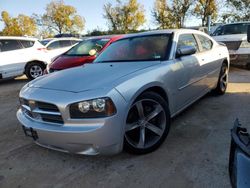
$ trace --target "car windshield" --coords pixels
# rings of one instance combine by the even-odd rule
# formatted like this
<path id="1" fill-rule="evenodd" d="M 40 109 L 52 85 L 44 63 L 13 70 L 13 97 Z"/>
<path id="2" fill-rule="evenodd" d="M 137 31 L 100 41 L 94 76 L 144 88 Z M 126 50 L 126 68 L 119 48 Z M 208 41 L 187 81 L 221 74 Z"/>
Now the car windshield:
<path id="1" fill-rule="evenodd" d="M 139 36 L 129 38 L 125 39 L 119 40 L 111 44 L 103 53 L 99 55 L 95 61 L 95 62 L 99 63 L 110 62 L 115 62 L 136 61 L 148 61 L 161 60 L 165 59 L 168 51 L 167 49 L 170 35 L 166 34 L 161 34 L 161 35 Z"/>
<path id="2" fill-rule="evenodd" d="M 247 28 L 249 24 L 250 26 L 250 23 L 243 23 L 239 24 L 232 24 L 221 26 L 220 26 L 214 31 L 213 36 L 223 35 L 240 34 L 246 34 L 247 32 Z"/>
<path id="3" fill-rule="evenodd" d="M 65 55 L 72 56 L 88 56 L 90 51 L 94 49 L 95 50 L 98 52 L 102 50 L 104 46 L 108 43 L 110 39 L 104 38 L 106 39 L 89 39 L 82 42 L 77 45 L 69 50 L 69 51 L 65 53 Z"/>
<path id="4" fill-rule="evenodd" d="M 45 46 L 53 39 L 46 39 L 44 40 L 38 41 Z"/>

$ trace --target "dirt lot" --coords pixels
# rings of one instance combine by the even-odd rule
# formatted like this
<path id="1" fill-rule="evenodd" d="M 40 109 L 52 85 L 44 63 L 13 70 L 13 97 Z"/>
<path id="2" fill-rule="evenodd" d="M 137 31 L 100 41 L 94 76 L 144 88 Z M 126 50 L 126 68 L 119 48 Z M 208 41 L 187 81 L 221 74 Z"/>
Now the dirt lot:
<path id="1" fill-rule="evenodd" d="M 227 168 L 230 139 L 230 130 L 236 117 L 240 119 L 241 123 L 245 125 L 250 124 L 250 71 L 236 69 L 232 69 L 230 73 L 230 82 L 228 90 L 224 96 L 216 97 L 208 95 L 197 102 L 173 120 L 171 131 L 167 139 L 161 147 L 153 153 L 147 155 L 139 156 L 131 155 L 124 152 L 113 157 L 97 156 L 93 157 L 67 154 L 49 150 L 40 147 L 34 144 L 31 139 L 25 137 L 15 115 L 18 105 L 18 93 L 20 89 L 27 81 L 20 79 L 0 82 L 0 183 L 0 187 L 172 187 L 186 187 L 230 187 Z"/>

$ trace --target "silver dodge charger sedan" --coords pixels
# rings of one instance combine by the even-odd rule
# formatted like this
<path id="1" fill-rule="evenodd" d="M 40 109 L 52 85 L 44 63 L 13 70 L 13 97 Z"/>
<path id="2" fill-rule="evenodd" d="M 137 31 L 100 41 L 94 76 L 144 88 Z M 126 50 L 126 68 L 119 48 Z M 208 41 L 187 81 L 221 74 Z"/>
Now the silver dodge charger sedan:
<path id="1" fill-rule="evenodd" d="M 113 43 L 101 54 L 97 58 L 94 63 L 58 72 L 38 78 L 24 86 L 20 92 L 20 99 L 21 107 L 17 113 L 17 118 L 21 122 L 25 135 L 32 137 L 38 145 L 60 151 L 89 155 L 102 154 L 114 154 L 124 150 L 139 154 L 151 152 L 160 146 L 167 136 L 170 128 L 170 119 L 212 90 L 216 94 L 224 94 L 227 88 L 229 64 L 229 56 L 227 48 L 223 45 L 218 43 L 209 36 L 199 31 L 184 29 L 177 30 L 165 30 L 140 33 L 127 36 Z"/>

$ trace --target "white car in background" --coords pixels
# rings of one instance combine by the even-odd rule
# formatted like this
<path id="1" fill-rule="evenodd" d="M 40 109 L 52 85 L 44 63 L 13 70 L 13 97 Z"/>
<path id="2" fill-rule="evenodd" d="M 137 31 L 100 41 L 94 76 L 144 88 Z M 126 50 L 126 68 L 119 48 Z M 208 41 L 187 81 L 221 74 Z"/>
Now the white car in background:
<path id="1" fill-rule="evenodd" d="M 10 37 L 4 36 L 0 38 L 0 79 L 11 78 L 23 75 L 24 73 L 30 79 L 34 79 L 42 75 L 45 68 L 47 64 L 50 60 L 48 56 L 46 51 L 44 50 L 44 46 L 37 40 L 39 39 L 24 37 Z"/>
<path id="2" fill-rule="evenodd" d="M 73 46 L 79 42 L 82 41 L 81 39 L 65 37 L 66 38 L 49 38 L 42 40 L 39 41 L 44 45 L 46 50 L 47 50 L 47 54 L 50 59 L 52 59 L 62 54 L 67 51 Z"/>
<path id="3" fill-rule="evenodd" d="M 229 51 L 230 57 L 230 61 L 232 65 L 243 67 L 250 69 L 250 43 L 247 42 L 247 28 L 249 24 L 250 26 L 250 22 L 243 22 L 239 23 L 236 23 L 220 25 L 213 33 L 212 35 L 214 39 L 218 42 L 220 42 L 224 43 L 227 47 Z"/>

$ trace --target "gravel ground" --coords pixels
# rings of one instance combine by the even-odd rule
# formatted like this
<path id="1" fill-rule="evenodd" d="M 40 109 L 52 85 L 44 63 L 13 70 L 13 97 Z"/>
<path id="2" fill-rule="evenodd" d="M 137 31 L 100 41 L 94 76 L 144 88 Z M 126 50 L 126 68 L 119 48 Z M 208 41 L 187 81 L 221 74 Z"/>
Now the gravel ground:
<path id="1" fill-rule="evenodd" d="M 18 107 L 18 94 L 20 89 L 28 81 L 23 77 L 15 80 L 1 81 L 0 84 L 0 155 L 0 187 L 85 187 L 168 187 L 173 188 L 183 187 L 187 188 L 192 187 L 215 187 L 217 188 L 230 187 L 227 167 L 230 142 L 230 129 L 232 128 L 234 120 L 238 117 L 244 126 L 250 126 L 250 71 L 233 68 L 230 72 L 230 83 L 226 95 L 218 97 L 207 95 L 179 115 L 173 119 L 172 125 L 169 136 L 160 148 L 155 152 L 145 155 L 139 156 L 128 154 L 124 152 L 114 156 L 82 156 L 62 153 L 45 149 L 34 144 L 31 139 L 25 137 L 15 115 Z"/>

